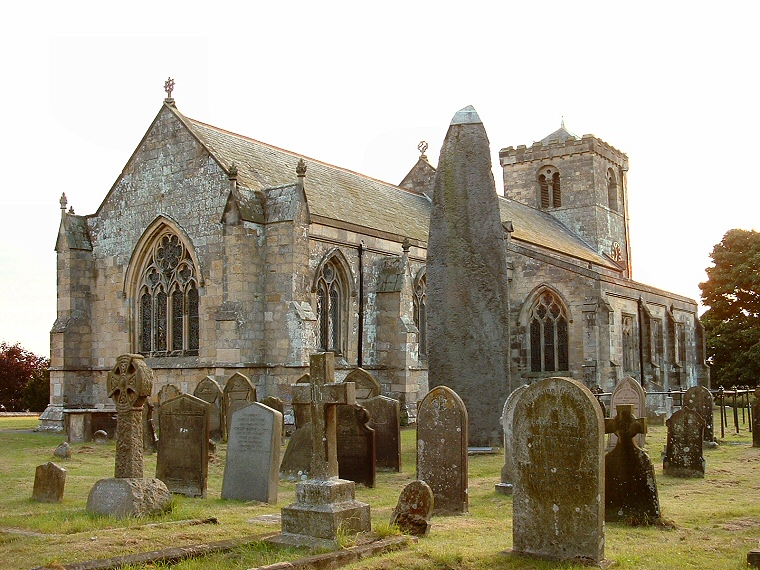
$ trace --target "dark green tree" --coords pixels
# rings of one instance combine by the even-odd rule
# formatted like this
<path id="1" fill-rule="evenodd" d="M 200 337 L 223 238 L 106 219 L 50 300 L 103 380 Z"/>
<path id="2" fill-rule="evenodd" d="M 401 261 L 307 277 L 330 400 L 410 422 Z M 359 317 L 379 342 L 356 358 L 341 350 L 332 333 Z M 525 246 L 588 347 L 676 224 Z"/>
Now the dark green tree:
<path id="1" fill-rule="evenodd" d="M 701 319 L 706 331 L 707 355 L 712 367 L 711 380 L 713 385 L 734 386 L 747 385 L 756 386 L 760 380 L 760 232 L 734 229 L 727 232 L 720 243 L 715 245 L 711 255 L 713 266 L 706 269 L 708 280 L 700 284 L 703 304 L 709 307 Z"/>
<path id="2" fill-rule="evenodd" d="M 49 360 L 22 348 L 20 344 L 10 345 L 4 342 L 0 346 L 0 404 L 8 411 L 21 411 L 27 409 L 32 409 L 31 406 L 39 407 L 40 395 L 35 396 L 33 392 L 43 392 L 50 388 L 41 388 L 42 381 L 47 385 Z M 24 392 L 30 384 L 34 387 L 27 390 L 26 401 L 24 396 Z"/>

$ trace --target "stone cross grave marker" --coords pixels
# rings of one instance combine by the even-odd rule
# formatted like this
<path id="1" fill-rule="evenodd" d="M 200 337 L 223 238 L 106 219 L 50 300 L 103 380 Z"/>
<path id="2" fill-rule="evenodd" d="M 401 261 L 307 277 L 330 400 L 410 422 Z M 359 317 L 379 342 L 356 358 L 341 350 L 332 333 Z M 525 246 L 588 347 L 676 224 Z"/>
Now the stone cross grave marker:
<path id="1" fill-rule="evenodd" d="M 401 442 L 400 419 L 400 401 L 379 395 L 363 401 L 363 405 L 370 415 L 369 427 L 375 431 L 376 453 L 376 468 L 380 470 L 401 472 Z"/>
<path id="2" fill-rule="evenodd" d="M 257 401 L 256 389 L 251 382 L 248 377 L 236 371 L 227 381 L 224 388 L 224 408 L 226 416 L 226 433 L 229 433 L 230 422 L 232 414 L 238 409 L 246 406 L 250 403 Z"/>
<path id="3" fill-rule="evenodd" d="M 502 413 L 501 420 L 504 437 L 504 464 L 501 471 L 501 479 L 500 483 L 496 484 L 495 489 L 499 494 L 512 494 L 513 489 L 514 473 L 513 451 L 512 446 L 511 436 L 513 428 L 515 406 L 520 395 L 528 386 L 523 384 L 512 392 L 505 402 Z"/>
<path id="4" fill-rule="evenodd" d="M 237 410 L 231 418 L 231 430 L 228 436 L 227 452 L 221 496 L 225 499 L 253 500 L 273 504 L 277 502 L 282 424 L 282 414 L 260 403 L 253 403 Z"/>
<path id="5" fill-rule="evenodd" d="M 32 498 L 38 502 L 46 502 L 57 503 L 62 501 L 65 486 L 66 476 L 66 470 L 52 462 L 49 462 L 36 467 Z"/>
<path id="6" fill-rule="evenodd" d="M 370 418 L 367 409 L 357 403 L 353 405 L 341 405 L 337 407 L 337 453 L 339 477 L 369 487 L 375 487 L 376 471 L 376 435 L 374 430 L 367 425 Z"/>
<path id="7" fill-rule="evenodd" d="M 293 537 L 297 543 L 304 537 L 325 541 L 332 546 L 337 545 L 338 528 L 347 533 L 355 533 L 370 530 L 371 526 L 369 505 L 355 501 L 355 482 L 338 479 L 338 467 L 336 443 L 336 407 L 341 404 L 355 404 L 354 383 L 334 383 L 334 353 L 313 353 L 310 358 L 310 385 L 293 385 L 293 403 L 309 403 L 312 429 L 312 451 L 310 479 L 296 483 L 296 501 L 281 510 L 283 536 Z"/>
<path id="8" fill-rule="evenodd" d="M 512 433 L 512 447 L 514 451 L 513 553 L 553 560 L 583 560 L 592 564 L 603 565 L 604 557 L 604 423 L 600 408 L 592 392 L 578 381 L 567 378 L 547 378 L 531 385 L 521 393 L 516 402 Z"/>
<path id="9" fill-rule="evenodd" d="M 209 431 L 211 439 L 218 442 L 227 439 L 226 426 L 227 428 L 226 416 L 224 408 L 224 392 L 215 379 L 209 376 L 207 376 L 199 382 L 194 391 L 193 395 L 210 404 L 210 426 Z"/>
<path id="10" fill-rule="evenodd" d="M 714 435 L 713 422 L 713 400 L 712 395 L 708 389 L 703 386 L 693 386 L 687 390 L 683 398 L 683 405 L 697 412 L 705 422 L 704 441 L 710 444 L 715 444 L 716 439 Z"/>
<path id="11" fill-rule="evenodd" d="M 701 478 L 705 476 L 705 461 L 703 455 L 703 436 L 705 425 L 704 419 L 696 412 L 690 408 L 684 407 L 672 415 L 666 422 L 668 430 L 665 455 L 663 459 L 663 475 L 688 478 Z"/>
<path id="12" fill-rule="evenodd" d="M 160 416 L 161 433 L 158 443 L 158 452 L 156 468 L 156 477 L 164 482 L 171 492 L 193 497 L 205 497 L 207 489 L 209 450 L 209 425 L 210 405 L 206 402 L 188 394 L 183 394 L 161 405 Z"/>
<path id="13" fill-rule="evenodd" d="M 654 468 L 648 454 L 635 443 L 636 435 L 647 432 L 647 418 L 636 418 L 633 413 L 633 404 L 618 404 L 616 416 L 605 420 L 605 433 L 615 433 L 618 441 L 615 448 L 605 455 L 605 521 L 623 521 L 633 525 L 654 523 L 660 520 L 660 510 Z"/>
<path id="14" fill-rule="evenodd" d="M 417 423 L 417 479 L 424 481 L 431 487 L 434 495 L 434 514 L 445 514 L 464 513 L 468 511 L 468 416 L 464 403 L 454 391 L 446 386 L 437 386 L 428 392 L 419 405 Z"/>
<path id="15" fill-rule="evenodd" d="M 646 417 L 646 394 L 641 385 L 632 377 L 629 376 L 622 379 L 615 387 L 611 396 L 610 405 L 610 418 L 614 418 L 617 413 L 617 406 L 623 404 L 630 404 L 634 406 L 633 413 L 637 418 Z M 610 450 L 614 448 L 617 442 L 617 437 L 614 433 L 610 433 L 608 440 L 607 449 Z M 636 442 L 639 447 L 643 448 L 645 444 L 645 435 L 641 433 L 636 436 Z"/>

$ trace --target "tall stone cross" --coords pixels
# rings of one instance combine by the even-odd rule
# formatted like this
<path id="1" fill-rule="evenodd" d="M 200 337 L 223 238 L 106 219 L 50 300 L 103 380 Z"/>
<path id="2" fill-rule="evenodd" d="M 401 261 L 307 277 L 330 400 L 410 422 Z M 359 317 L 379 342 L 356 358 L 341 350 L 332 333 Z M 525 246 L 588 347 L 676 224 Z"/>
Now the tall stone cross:
<path id="1" fill-rule="evenodd" d="M 312 428 L 312 451 L 310 479 L 327 480 L 338 476 L 336 406 L 340 404 L 356 404 L 354 382 L 334 383 L 334 354 L 330 352 L 312 354 L 310 358 L 310 377 L 309 384 L 294 384 L 293 389 L 293 404 L 310 404 Z"/>
<path id="2" fill-rule="evenodd" d="M 146 398 L 151 394 L 153 382 L 153 371 L 146 365 L 143 355 L 125 354 L 118 357 L 116 365 L 109 373 L 107 379 L 108 396 L 115 401 L 117 412 L 116 453 L 115 478 L 143 478 L 142 408 Z"/>
<path id="3" fill-rule="evenodd" d="M 605 418 L 605 433 L 613 433 L 618 437 L 618 441 L 631 440 L 635 445 L 634 437 L 639 434 L 647 434 L 647 417 L 637 418 L 633 415 L 634 408 L 634 404 L 620 404 L 616 406 L 617 412 L 617 416 L 613 418 Z"/>

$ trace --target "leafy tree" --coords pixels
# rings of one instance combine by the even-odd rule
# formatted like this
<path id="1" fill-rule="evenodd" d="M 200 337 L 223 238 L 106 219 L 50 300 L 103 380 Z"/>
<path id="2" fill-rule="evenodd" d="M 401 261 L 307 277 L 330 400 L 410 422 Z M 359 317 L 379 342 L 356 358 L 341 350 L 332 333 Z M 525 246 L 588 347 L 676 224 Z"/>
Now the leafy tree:
<path id="1" fill-rule="evenodd" d="M 49 360 L 22 348 L 20 344 L 10 345 L 4 342 L 0 346 L 0 404 L 8 411 L 19 411 L 39 406 L 40 397 L 34 395 L 33 391 L 42 392 L 41 382 L 47 384 Z M 33 388 L 29 389 L 25 402 L 24 393 L 25 389 L 32 384 Z"/>
<path id="2" fill-rule="evenodd" d="M 700 284 L 703 303 L 710 308 L 701 316 L 706 333 L 707 353 L 712 366 L 711 378 L 714 385 L 734 386 L 741 385 L 757 385 L 760 378 L 760 232 L 734 229 L 728 231 L 719 244 L 715 245 L 711 257 L 714 265 L 706 269 L 709 280 Z"/>

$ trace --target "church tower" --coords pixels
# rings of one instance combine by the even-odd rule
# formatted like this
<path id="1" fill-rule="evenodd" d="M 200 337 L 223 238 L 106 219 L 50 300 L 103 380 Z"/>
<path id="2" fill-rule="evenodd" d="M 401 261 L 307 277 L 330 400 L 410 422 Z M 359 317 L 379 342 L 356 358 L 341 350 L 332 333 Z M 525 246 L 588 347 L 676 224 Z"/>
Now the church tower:
<path id="1" fill-rule="evenodd" d="M 623 268 L 625 277 L 631 277 L 631 255 L 629 237 L 627 203 L 627 186 L 628 156 L 593 135 L 577 136 L 566 129 L 563 121 L 560 128 L 528 148 L 525 144 L 500 150 L 499 157 L 503 171 L 504 197 L 543 211 L 556 218 L 585 241 L 600 254 L 609 257 Z"/>

